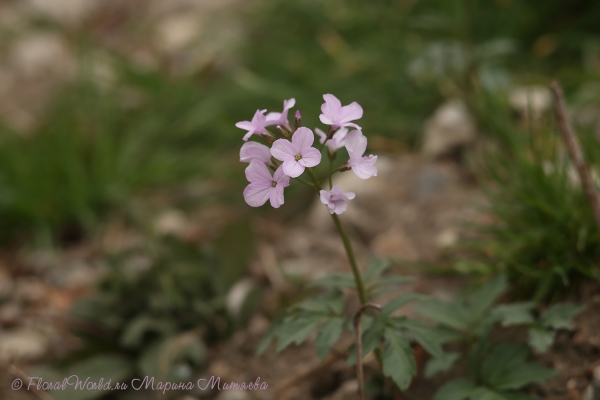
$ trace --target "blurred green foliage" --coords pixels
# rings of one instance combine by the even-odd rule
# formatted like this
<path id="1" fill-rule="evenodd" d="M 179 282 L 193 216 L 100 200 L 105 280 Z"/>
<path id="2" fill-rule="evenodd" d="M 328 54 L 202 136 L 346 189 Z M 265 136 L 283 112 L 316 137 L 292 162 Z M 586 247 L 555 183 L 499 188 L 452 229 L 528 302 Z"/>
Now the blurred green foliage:
<path id="1" fill-rule="evenodd" d="M 481 101 L 482 105 L 493 108 L 494 114 L 487 112 L 485 124 L 496 132 L 495 139 L 482 153 L 479 161 L 474 164 L 490 201 L 488 209 L 495 222 L 479 227 L 486 238 L 473 243 L 481 260 L 494 266 L 498 270 L 505 271 L 524 296 L 538 300 L 562 297 L 572 284 L 587 279 L 600 279 L 600 233 L 595 225 L 591 208 L 579 182 L 579 177 L 567 154 L 551 115 L 541 116 L 526 126 L 510 123 L 509 110 L 501 103 L 486 98 Z M 578 126 L 579 137 L 592 173 L 597 181 L 600 161 L 600 142 L 591 126 Z"/>

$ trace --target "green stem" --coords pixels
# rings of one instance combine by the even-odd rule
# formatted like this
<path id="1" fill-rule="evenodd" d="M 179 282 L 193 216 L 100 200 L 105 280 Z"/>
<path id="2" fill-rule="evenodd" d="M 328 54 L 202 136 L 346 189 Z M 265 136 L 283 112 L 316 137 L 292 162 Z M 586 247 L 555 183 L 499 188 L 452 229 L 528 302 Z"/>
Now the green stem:
<path id="1" fill-rule="evenodd" d="M 351 243 L 348 237 L 345 233 L 341 225 L 341 223 L 337 214 L 331 214 L 339 234 L 341 238 L 351 266 L 353 274 L 360 300 L 363 305 L 368 302 L 364 286 Z M 306 168 L 318 191 L 321 190 L 321 186 L 320 182 L 314 173 L 310 168 Z"/>

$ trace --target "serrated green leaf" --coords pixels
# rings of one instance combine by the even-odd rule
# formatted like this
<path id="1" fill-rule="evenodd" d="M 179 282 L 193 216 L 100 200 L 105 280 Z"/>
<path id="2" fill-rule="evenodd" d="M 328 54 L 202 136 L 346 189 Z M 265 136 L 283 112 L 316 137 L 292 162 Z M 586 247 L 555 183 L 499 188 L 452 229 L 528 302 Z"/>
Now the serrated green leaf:
<path id="1" fill-rule="evenodd" d="M 556 329 L 563 329 L 572 330 L 573 328 L 572 319 L 585 308 L 585 307 L 571 303 L 561 303 L 552 306 L 545 311 L 541 316 L 541 321 L 544 326 Z"/>
<path id="2" fill-rule="evenodd" d="M 423 347 L 430 355 L 441 358 L 445 355 L 442 349 L 442 343 L 443 336 L 438 335 L 438 330 L 427 326 L 418 321 L 406 319 L 399 323 L 399 324 L 408 330 L 416 341 L 423 346 Z"/>
<path id="3" fill-rule="evenodd" d="M 368 283 L 374 279 L 379 277 L 385 271 L 390 268 L 391 264 L 389 260 L 381 258 L 375 258 L 369 265 L 363 275 L 364 281 Z"/>
<path id="4" fill-rule="evenodd" d="M 483 381 L 490 384 L 501 381 L 503 375 L 516 368 L 520 365 L 523 365 L 528 355 L 529 351 L 526 345 L 506 342 L 507 343 L 498 343 L 491 346 L 486 355 L 481 367 L 481 376 Z"/>
<path id="5" fill-rule="evenodd" d="M 425 369 L 425 377 L 430 378 L 440 372 L 448 371 L 460 357 L 460 353 L 445 353 L 440 357 L 435 357 L 430 359 L 427 363 Z"/>
<path id="6" fill-rule="evenodd" d="M 282 325 L 277 332 L 278 339 L 276 349 L 277 353 L 290 345 L 291 343 L 300 344 L 304 342 L 315 328 L 317 327 L 324 317 L 322 314 L 305 314 L 297 318 L 289 319 L 284 320 Z"/>
<path id="7" fill-rule="evenodd" d="M 272 323 L 264 337 L 262 338 L 257 347 L 256 352 L 256 357 L 262 355 L 269 347 L 277 337 L 277 332 L 281 325 L 282 321 L 280 320 Z"/>
<path id="8" fill-rule="evenodd" d="M 417 312 L 427 318 L 460 331 L 465 331 L 469 325 L 468 317 L 463 309 L 454 304 L 439 302 L 441 301 L 430 301 L 428 302 L 420 303 L 414 308 Z"/>
<path id="9" fill-rule="evenodd" d="M 473 390 L 469 396 L 470 400 L 508 400 L 504 395 L 494 390 L 492 390 L 486 387 L 478 387 Z"/>
<path id="10" fill-rule="evenodd" d="M 485 285 L 472 294 L 469 310 L 469 315 L 472 321 L 479 319 L 493 304 L 499 297 L 503 293 L 508 289 L 508 283 L 506 277 L 503 275 L 498 275 Z"/>
<path id="11" fill-rule="evenodd" d="M 543 353 L 553 344 L 555 336 L 555 331 L 538 327 L 534 327 L 529 330 L 529 342 L 530 346 L 540 353 Z"/>
<path id="12" fill-rule="evenodd" d="M 344 318 L 331 318 L 324 323 L 319 329 L 315 342 L 316 342 L 317 355 L 321 361 L 326 357 L 332 347 L 339 339 L 342 333 L 345 322 Z"/>
<path id="13" fill-rule="evenodd" d="M 492 314 L 499 318 L 502 326 L 522 325 L 535 323 L 534 317 L 531 312 L 535 305 L 533 302 L 527 302 L 525 303 L 515 303 L 497 306 L 493 309 Z"/>
<path id="14" fill-rule="evenodd" d="M 389 302 L 382 308 L 381 312 L 386 315 L 388 315 L 392 313 L 398 309 L 411 302 L 417 300 L 421 300 L 426 298 L 426 296 L 414 293 L 407 293 L 397 297 Z"/>
<path id="15" fill-rule="evenodd" d="M 432 400 L 467 400 L 472 392 L 476 387 L 472 382 L 465 380 L 454 380 L 449 382 L 440 388 L 435 394 Z"/>
<path id="16" fill-rule="evenodd" d="M 499 343 L 492 347 L 481 367 L 481 377 L 484 383 L 490 387 L 499 390 L 512 390 L 519 389 L 532 382 L 540 382 L 550 378 L 555 375 L 555 371 L 546 368 L 536 363 L 525 363 L 528 353 L 527 346 L 513 343 Z"/>
<path id="17" fill-rule="evenodd" d="M 126 347 L 135 347 L 141 345 L 144 335 L 148 332 L 156 332 L 163 336 L 169 336 L 175 332 L 172 322 L 164 320 L 161 320 L 144 315 L 140 315 L 127 324 L 120 339 L 121 344 Z"/>
<path id="18" fill-rule="evenodd" d="M 352 275 L 344 273 L 334 273 L 312 283 L 311 286 L 316 287 L 325 287 L 338 288 L 340 289 L 345 288 L 356 289 L 356 284 Z"/>
<path id="19" fill-rule="evenodd" d="M 486 382 L 491 386 L 500 390 L 513 390 L 520 389 L 532 382 L 542 382 L 557 375 L 557 372 L 551 369 L 544 367 L 537 363 L 528 363 L 509 369 L 505 370 L 499 375 L 495 376 L 493 380 Z"/>
<path id="20" fill-rule="evenodd" d="M 385 343 L 382 362 L 384 375 L 391 378 L 398 386 L 402 390 L 406 389 L 410 384 L 412 377 L 416 374 L 417 369 L 413 351 L 407 339 L 403 336 L 401 332 L 392 328 L 386 328 L 384 332 Z"/>
<path id="21" fill-rule="evenodd" d="M 373 322 L 363 333 L 362 337 L 362 341 L 363 357 L 375 349 L 380 345 L 385 327 L 386 326 L 385 319 L 379 315 L 374 318 Z"/>
<path id="22" fill-rule="evenodd" d="M 383 277 L 378 281 L 370 286 L 371 291 L 372 290 L 386 286 L 401 284 L 413 282 L 417 278 L 410 276 L 403 276 L 397 275 L 395 276 L 387 276 Z"/>

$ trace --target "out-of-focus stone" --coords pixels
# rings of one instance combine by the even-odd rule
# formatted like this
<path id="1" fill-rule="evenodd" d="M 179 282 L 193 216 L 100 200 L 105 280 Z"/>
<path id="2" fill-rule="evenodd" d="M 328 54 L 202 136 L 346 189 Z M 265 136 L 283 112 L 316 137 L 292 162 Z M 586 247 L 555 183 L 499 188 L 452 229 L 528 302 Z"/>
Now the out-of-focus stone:
<path id="1" fill-rule="evenodd" d="M 73 77 L 76 69 L 75 64 L 75 60 L 64 39 L 60 36 L 56 34 L 45 32 L 41 32 L 28 35 L 14 42 L 9 59 L 11 67 L 20 74 L 28 76 L 37 75 L 35 76 L 44 75 L 47 79 L 47 75 L 50 74 L 55 77 L 66 78 Z"/>
<path id="2" fill-rule="evenodd" d="M 377 256 L 396 260 L 409 261 L 415 261 L 419 260 L 419 252 L 415 245 L 402 228 L 395 226 L 390 229 L 390 230 L 375 237 L 371 243 L 371 247 L 373 251 Z"/>
<path id="3" fill-rule="evenodd" d="M 154 226 L 156 232 L 162 235 L 171 235 L 178 236 L 182 235 L 187 228 L 187 220 L 185 214 L 178 210 L 168 210 L 160 215 L 155 221 Z"/>
<path id="4" fill-rule="evenodd" d="M 26 4 L 30 9 L 33 12 L 51 19 L 68 26 L 80 25 L 92 13 L 101 2 L 93 0 L 26 0 Z"/>
<path id="5" fill-rule="evenodd" d="M 180 13 L 164 18 L 157 27 L 157 43 L 162 50 L 168 53 L 178 52 L 198 38 L 202 31 L 202 27 L 198 16 L 193 13 Z"/>
<path id="6" fill-rule="evenodd" d="M 0 300 L 5 299 L 12 293 L 12 290 L 14 286 L 14 282 L 12 278 L 8 272 L 3 269 L 0 269 Z"/>
<path id="7" fill-rule="evenodd" d="M 476 129 L 474 121 L 463 102 L 455 99 L 447 102 L 439 107 L 431 118 L 425 124 L 422 152 L 426 155 L 432 157 L 440 157 L 450 155 L 455 151 L 474 142 L 476 138 Z"/>
<path id="8" fill-rule="evenodd" d="M 550 90 L 546 86 L 532 85 L 534 86 L 516 87 L 509 94 L 509 101 L 511 106 L 522 115 L 528 118 L 530 111 L 534 120 L 537 119 L 544 113 L 550 109 L 552 102 Z"/>
<path id="9" fill-rule="evenodd" d="M 457 242 L 459 237 L 457 232 L 453 229 L 446 229 L 438 234 L 435 239 L 436 245 L 440 248 L 445 248 L 453 246 Z"/>
<path id="10" fill-rule="evenodd" d="M 226 299 L 226 304 L 228 312 L 235 316 L 239 315 L 249 294 L 256 286 L 253 280 L 249 278 L 247 278 L 239 281 L 231 287 L 227 294 Z"/>
<path id="11" fill-rule="evenodd" d="M 44 355 L 47 349 L 48 343 L 45 335 L 34 330 L 28 329 L 20 329 L 14 331 L 4 332 L 0 334 L 0 362 L 5 363 L 20 361 L 33 360 Z"/>
<path id="12" fill-rule="evenodd" d="M 40 281 L 36 279 L 19 279 L 16 283 L 14 294 L 15 300 L 26 303 L 36 303 L 40 302 L 46 298 L 47 292 L 47 288 L 45 284 Z"/>

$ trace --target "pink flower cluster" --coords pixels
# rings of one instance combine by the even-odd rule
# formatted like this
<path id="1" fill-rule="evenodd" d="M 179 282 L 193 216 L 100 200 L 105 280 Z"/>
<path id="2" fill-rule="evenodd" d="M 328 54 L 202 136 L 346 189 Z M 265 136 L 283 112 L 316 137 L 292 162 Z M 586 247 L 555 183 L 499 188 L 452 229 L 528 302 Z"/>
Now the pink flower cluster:
<path id="1" fill-rule="evenodd" d="M 352 122 L 361 118 L 363 114 L 362 106 L 355 102 L 345 106 L 332 94 L 323 95 L 325 102 L 321 107 L 320 121 L 329 126 L 327 133 L 316 127 L 315 132 L 319 137 L 320 149 L 313 147 L 314 139 L 313 131 L 300 125 L 300 114 L 297 109 L 294 130 L 288 120 L 288 111 L 295 106 L 295 99 L 284 100 L 282 113 L 272 112 L 265 115 L 267 110 L 257 110 L 251 121 L 238 122 L 235 126 L 248 132 L 243 136 L 244 143 L 240 151 L 240 161 L 250 163 L 245 171 L 249 184 L 243 192 L 246 203 L 253 207 L 260 207 L 268 201 L 275 208 L 279 208 L 284 202 L 284 188 L 290 186 L 290 178 L 299 178 L 307 168 L 312 168 L 320 164 L 322 159 L 321 151 L 326 145 L 331 163 L 338 149 L 345 147 L 349 157 L 348 162 L 341 166 L 338 171 L 352 170 L 360 179 L 367 179 L 378 174 L 375 165 L 378 156 L 364 156 L 367 145 L 367 139 L 362 133 L 361 127 Z M 319 190 L 321 202 L 326 205 L 331 214 L 341 214 L 347 209 L 347 201 L 355 197 L 354 193 L 344 191 L 337 185 L 328 190 Z M 268 126 L 276 126 L 282 137 L 274 141 L 275 135 L 267 130 Z M 248 140 L 254 135 L 263 139 L 267 145 Z M 349 131 L 348 127 L 355 129 Z"/>

